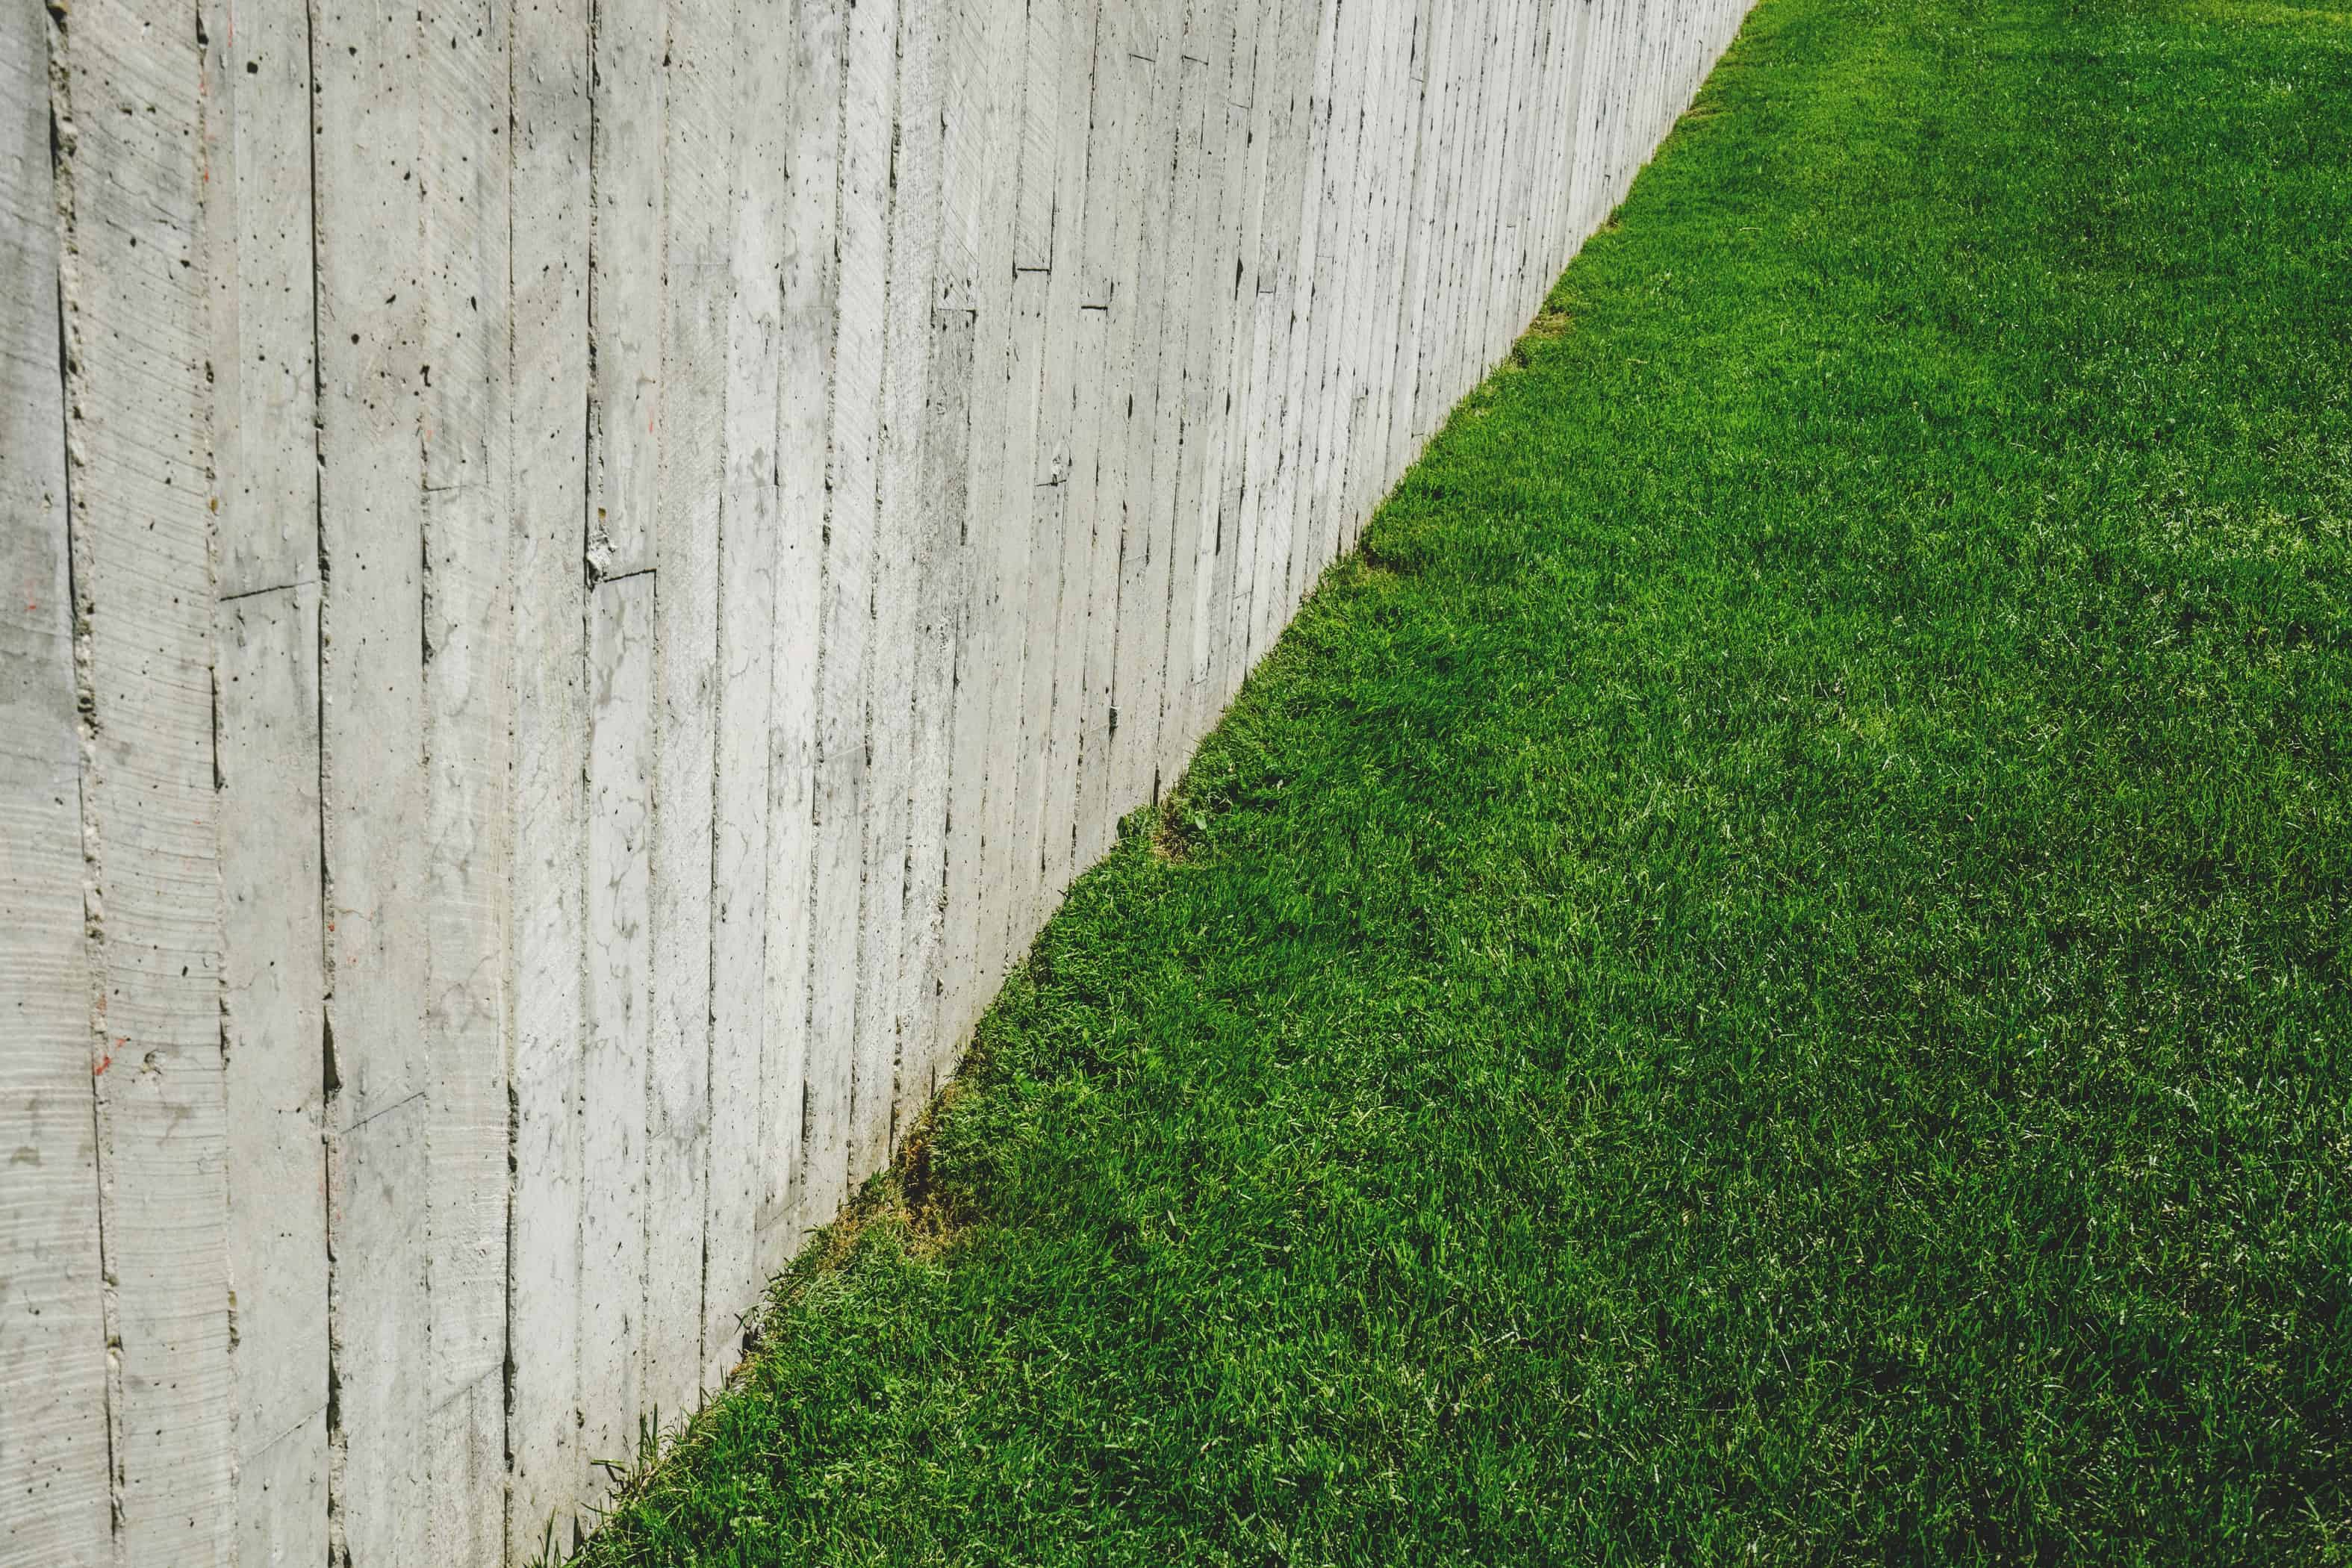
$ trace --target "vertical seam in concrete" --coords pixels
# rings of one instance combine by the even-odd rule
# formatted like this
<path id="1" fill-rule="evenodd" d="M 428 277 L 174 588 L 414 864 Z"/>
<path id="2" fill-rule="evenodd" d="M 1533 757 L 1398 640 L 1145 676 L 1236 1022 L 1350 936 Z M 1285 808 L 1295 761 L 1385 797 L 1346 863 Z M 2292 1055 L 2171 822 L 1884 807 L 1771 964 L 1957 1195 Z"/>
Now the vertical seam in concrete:
<path id="1" fill-rule="evenodd" d="M 226 958 L 226 888 L 223 881 L 221 727 L 222 723 L 217 613 L 207 617 L 205 679 L 207 700 L 208 781 L 214 795 L 213 924 L 218 944 L 215 958 Z M 212 119 L 216 108 L 206 65 L 212 42 L 205 26 L 201 4 L 189 5 L 199 71 L 198 111 L 195 133 L 200 191 L 198 244 L 207 264 L 213 258 L 212 230 L 219 219 L 214 201 L 231 186 L 228 180 L 215 181 L 212 160 Z M 204 473 L 206 497 L 205 562 L 211 605 L 219 604 L 221 582 L 219 455 L 221 435 L 216 369 L 209 357 L 205 361 Z M 222 1277 L 228 1382 L 226 1470 L 232 1563 L 236 1553 L 234 1534 L 242 1462 L 242 1402 L 238 1383 L 238 1321 L 235 1269 L 225 1267 Z M 222 1073 L 225 1108 L 230 1045 L 227 963 L 219 962 L 214 975 L 215 1054 Z M 235 1196 L 236 1163 L 223 1150 L 222 1235 L 226 1244 L 228 1214 Z M 207 355 L 219 345 L 207 342 Z"/>
<path id="2" fill-rule="evenodd" d="M 866 579 L 867 659 L 862 681 L 868 693 L 860 703 L 860 737 L 868 784 L 863 804 L 869 819 L 880 810 L 875 779 L 876 711 L 887 696 L 872 690 L 877 655 L 873 638 L 885 571 L 884 542 L 889 537 L 884 512 L 888 438 L 889 382 L 894 370 L 891 301 L 903 286 L 893 264 L 898 259 L 897 217 L 901 138 L 898 98 L 903 68 L 902 25 L 896 16 L 891 20 L 889 139 L 882 188 L 881 241 L 884 272 L 880 313 L 882 361 L 877 396 L 875 453 L 871 480 L 875 495 L 875 523 Z M 864 952 L 871 925 L 864 905 L 874 894 L 881 868 L 874 863 L 875 834 L 860 834 L 869 847 L 861 856 L 865 890 L 858 914 L 859 994 L 869 992 L 864 974 L 879 958 Z M 886 1164 L 896 1143 L 897 1082 L 899 1053 L 894 999 L 885 1003 L 893 1014 L 890 1083 L 887 1089 L 883 1158 Z M 848 61 L 856 29 L 844 26 L 845 117 L 847 110 Z M 856 1137 L 858 1092 L 854 1053 L 851 1094 L 851 1137 Z M 844 184 L 847 181 L 846 124 L 845 121 Z M 892 994 L 877 983 L 876 987 L 886 999 Z M 903 905 L 903 862 L 899 895 Z M 858 1029 L 853 1026 L 853 1053 Z"/>
<path id="3" fill-rule="evenodd" d="M 318 0 L 304 5 L 305 68 L 310 89 L 307 110 L 308 196 L 311 221 L 311 268 L 312 430 L 318 458 L 313 469 L 313 522 L 320 597 L 312 655 L 317 665 L 319 844 L 322 1004 L 332 995 L 334 986 L 332 871 L 325 812 L 330 785 L 329 752 L 326 744 L 329 692 L 324 675 L 328 598 L 332 588 L 331 556 L 328 547 L 323 475 L 327 457 L 323 443 L 325 376 L 322 338 L 323 237 L 320 225 L 318 83 Z M 326 1336 L 326 1468 L 324 1500 L 331 1564 L 349 1557 L 341 1521 L 343 1477 L 349 1451 L 340 1399 L 339 1337 L 331 1331 Z M 341 1074 L 335 1050 L 332 1008 L 321 1005 L 321 1100 L 320 1162 L 322 1190 L 331 1194 L 334 1127 L 340 1100 Z M 321 1309 L 331 1315 L 339 1278 L 334 1215 L 331 1202 L 325 1216 L 327 1299 Z"/>
<path id="4" fill-rule="evenodd" d="M 583 473 L 582 558 L 583 574 L 580 679 L 590 706 L 589 732 L 592 736 L 595 588 L 600 579 L 598 508 L 593 460 L 596 455 L 598 333 L 596 273 L 601 209 L 595 129 L 598 105 L 597 38 L 604 7 L 599 0 L 588 4 L 583 53 L 585 90 L 586 227 L 583 255 L 583 316 L 586 343 L 581 453 Z M 590 944 L 583 934 L 576 957 L 583 1002 L 572 1056 L 572 1115 L 584 1118 L 588 1039 L 592 1026 L 586 1002 L 591 982 Z M 568 1305 L 576 1317 L 585 1280 L 586 1237 L 583 1213 L 575 1203 L 572 1213 L 574 1283 Z M 581 820 L 580 892 L 584 923 L 593 872 L 586 847 L 593 831 L 594 803 L 590 794 Z M 572 1384 L 575 1429 L 585 1422 L 580 1406 L 579 1334 L 573 1334 Z M 576 1552 L 583 1540 L 575 1498 L 572 1514 L 572 1547 Z M 576 1464 L 559 1495 L 572 1499 L 579 1471 Z M 592 740 L 579 756 L 584 777 L 593 746 Z"/>
<path id="5" fill-rule="evenodd" d="M 90 1044 L 98 1058 L 89 1079 L 92 1133 L 93 1212 L 100 1267 L 100 1324 L 105 1359 L 103 1388 L 110 1554 L 119 1565 L 123 1562 L 121 1470 L 117 1426 L 121 1413 L 118 1311 L 105 1200 L 107 1182 L 103 1114 L 98 1079 L 105 1066 L 103 908 L 99 885 L 89 775 L 96 759 L 95 689 L 89 615 L 83 602 L 90 582 L 83 556 L 89 547 L 77 510 L 77 444 L 74 436 L 77 338 L 71 311 L 76 208 L 73 159 L 77 140 L 67 56 L 68 16 L 66 6 L 53 2 L 46 7 L 53 218 L 58 240 L 57 309 L 69 620 L 79 763 L 77 772 L 77 822 L 80 835 Z"/>
<path id="6" fill-rule="evenodd" d="M 709 776 L 710 803 L 705 874 L 709 915 L 705 921 L 703 1007 L 705 1148 L 702 1155 L 700 1245 L 698 1250 L 695 1331 L 697 1388 L 709 1363 L 708 1342 L 710 1189 L 709 1109 L 717 1055 L 716 1019 L 719 969 L 722 777 L 715 735 Z M 728 397 L 732 377 L 719 376 L 718 447 L 719 477 L 712 555 L 722 570 L 727 563 L 728 504 L 726 433 L 730 429 Z M 716 679 L 724 680 L 725 600 L 723 589 L 714 608 L 712 642 Z M 715 717 L 719 698 L 715 687 L 710 699 Z M 730 179 L 730 205 L 740 199 Z M 729 136 L 738 135 L 730 120 Z"/>
<path id="7" fill-rule="evenodd" d="M 807 878 L 805 928 L 813 952 L 821 940 L 819 884 L 824 862 L 817 829 L 823 827 L 826 752 L 823 707 L 830 663 L 828 638 L 823 637 L 833 579 L 834 447 L 840 375 L 837 352 L 829 357 L 822 427 L 825 431 L 816 597 L 818 631 L 812 679 L 816 705 L 812 720 L 810 814 L 811 843 Z M 841 212 L 848 163 L 844 149 L 851 28 L 845 16 L 836 31 L 834 184 L 828 238 L 833 307 L 828 329 L 837 348 L 839 338 L 839 280 Z M 819 1047 L 816 1033 L 817 966 L 813 956 L 805 973 L 802 1004 L 804 1010 L 802 1096 L 803 1133 L 799 1152 L 801 1168 L 793 1206 L 799 1209 L 808 1190 L 807 1175 L 815 1142 L 808 1120 L 813 1103 L 811 1087 Z M 797 1223 L 803 1230 L 824 1222 L 814 1214 L 802 1213 Z M 850 1102 L 845 1075 L 838 1113 L 845 1120 Z"/>
<path id="8" fill-rule="evenodd" d="M 644 557 L 654 563 L 647 614 L 653 645 L 649 654 L 652 700 L 646 721 L 647 805 L 641 852 L 646 863 L 648 946 L 642 984 L 648 1035 L 640 1087 L 644 1129 L 642 1180 L 647 1194 L 640 1217 L 635 1401 L 637 1405 L 638 1449 L 643 1449 L 647 1420 L 645 1394 L 648 1380 L 655 1291 L 651 1257 L 656 1221 L 650 1198 L 657 1129 L 656 1088 L 660 1027 L 656 981 L 662 971 L 659 939 L 652 928 L 662 909 L 661 877 L 665 870 L 660 824 L 665 809 L 662 777 L 667 687 L 664 669 L 669 657 L 661 609 L 662 509 L 658 502 L 648 522 L 652 534 Z M 667 288 L 672 198 L 669 71 L 675 46 L 675 8 L 662 5 L 661 111 L 657 138 L 660 205 L 656 267 L 662 286 L 659 320 L 655 331 L 656 418 L 664 427 L 654 447 L 656 497 L 667 497 L 671 444 L 667 433 L 668 353 L 672 317 Z"/>
<path id="9" fill-rule="evenodd" d="M 513 1280 L 515 1268 L 520 1134 L 520 1094 L 518 1078 L 519 1036 L 515 986 L 506 985 L 501 1007 L 506 1082 L 506 1167 L 505 1171 L 499 1430 L 503 1481 L 499 1511 L 502 1562 L 514 1537 L 514 1459 L 515 1321 Z M 514 395 L 518 376 L 513 183 L 512 174 L 520 130 L 515 78 L 515 9 L 506 11 L 507 154 L 509 173 L 506 186 L 506 334 L 504 368 L 509 392 L 507 412 L 509 457 L 505 503 L 509 521 L 517 514 L 513 502 L 520 465 L 513 460 L 519 399 Z M 512 645 L 502 678 L 509 688 L 507 754 L 509 783 L 514 779 L 519 756 L 516 715 L 520 700 L 522 648 Z M 512 864 L 509 860 L 508 886 L 502 889 L 509 942 L 504 958 L 509 975 L 515 971 L 512 906 Z M 506 592 L 516 592 L 511 574 Z"/>

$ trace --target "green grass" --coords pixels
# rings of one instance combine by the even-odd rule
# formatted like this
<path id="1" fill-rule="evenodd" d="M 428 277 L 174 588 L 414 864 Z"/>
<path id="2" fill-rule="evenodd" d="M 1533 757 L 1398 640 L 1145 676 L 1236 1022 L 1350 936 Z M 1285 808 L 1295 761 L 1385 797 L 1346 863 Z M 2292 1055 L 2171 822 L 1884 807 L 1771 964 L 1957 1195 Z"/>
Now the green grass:
<path id="1" fill-rule="evenodd" d="M 1162 835 L 1144 820 L 1078 889 L 983 1026 L 983 1054 L 912 1169 L 785 1283 L 750 1373 L 635 1489 L 587 1554 L 593 1564 L 975 1563 L 2347 1563 L 2352 1548 L 2352 13 L 2290 5 L 1956 0 L 1769 0 L 1610 231 L 1586 247 L 1513 363 L 1472 397 L 1321 590 L 1194 764 Z"/>

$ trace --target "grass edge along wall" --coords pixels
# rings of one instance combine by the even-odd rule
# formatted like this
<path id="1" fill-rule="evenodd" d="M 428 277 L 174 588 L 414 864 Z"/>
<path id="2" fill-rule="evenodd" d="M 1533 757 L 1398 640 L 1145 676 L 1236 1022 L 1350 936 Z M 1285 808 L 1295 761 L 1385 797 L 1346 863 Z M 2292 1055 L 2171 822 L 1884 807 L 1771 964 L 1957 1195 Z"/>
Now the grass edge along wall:
<path id="1" fill-rule="evenodd" d="M 572 1537 L 646 1428 L 688 1410 L 730 1371 L 762 1284 L 893 1151 L 1008 967 L 1125 812 L 1154 796 L 1450 406 L 1503 354 L 1569 256 L 1608 213 L 1740 24 L 1740 0 L 467 0 L 431 8 L 205 0 L 194 21 L 143 0 L 90 0 L 0 20 L 0 327 L 5 389 L 0 964 L 14 1037 L 0 1065 L 7 1166 L 0 1324 L 0 1564 L 521 1562 Z"/>

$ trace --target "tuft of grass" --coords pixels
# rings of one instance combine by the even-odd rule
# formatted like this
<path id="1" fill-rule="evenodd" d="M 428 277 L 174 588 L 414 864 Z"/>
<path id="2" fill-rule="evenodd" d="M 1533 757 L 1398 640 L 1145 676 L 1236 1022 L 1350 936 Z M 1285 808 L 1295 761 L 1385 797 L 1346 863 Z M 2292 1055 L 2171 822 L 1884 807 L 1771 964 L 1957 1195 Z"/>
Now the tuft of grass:
<path id="1" fill-rule="evenodd" d="M 1432 447 L 1208 741 L 1160 820 L 1143 816 L 1077 889 L 982 1027 L 982 1054 L 904 1165 L 780 1286 L 748 1366 L 665 1460 L 636 1474 L 585 1557 L 592 1564 L 2346 1563 L 2352 1541 L 2352 28 L 2343 9 L 2225 0 L 1768 0 L 1622 212 L 1559 282 L 1541 327 Z"/>

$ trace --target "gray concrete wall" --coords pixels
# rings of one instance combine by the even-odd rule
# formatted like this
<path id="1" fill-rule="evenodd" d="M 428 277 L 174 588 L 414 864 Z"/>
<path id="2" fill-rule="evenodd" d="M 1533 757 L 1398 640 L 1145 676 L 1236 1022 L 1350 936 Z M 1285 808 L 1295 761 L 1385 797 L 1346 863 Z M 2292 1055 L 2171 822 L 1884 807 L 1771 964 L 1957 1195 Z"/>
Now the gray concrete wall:
<path id="1" fill-rule="evenodd" d="M 512 1563 L 572 1540 L 641 1427 L 688 1412 L 728 1374 L 762 1284 L 881 1165 L 948 1072 L 1003 975 L 1125 813 L 1154 797 L 1452 405 L 1495 364 L 1728 43 L 1746 0 L 79 0 L 0 14 L 0 1568 L 343 1561 L 361 1568 Z"/>

